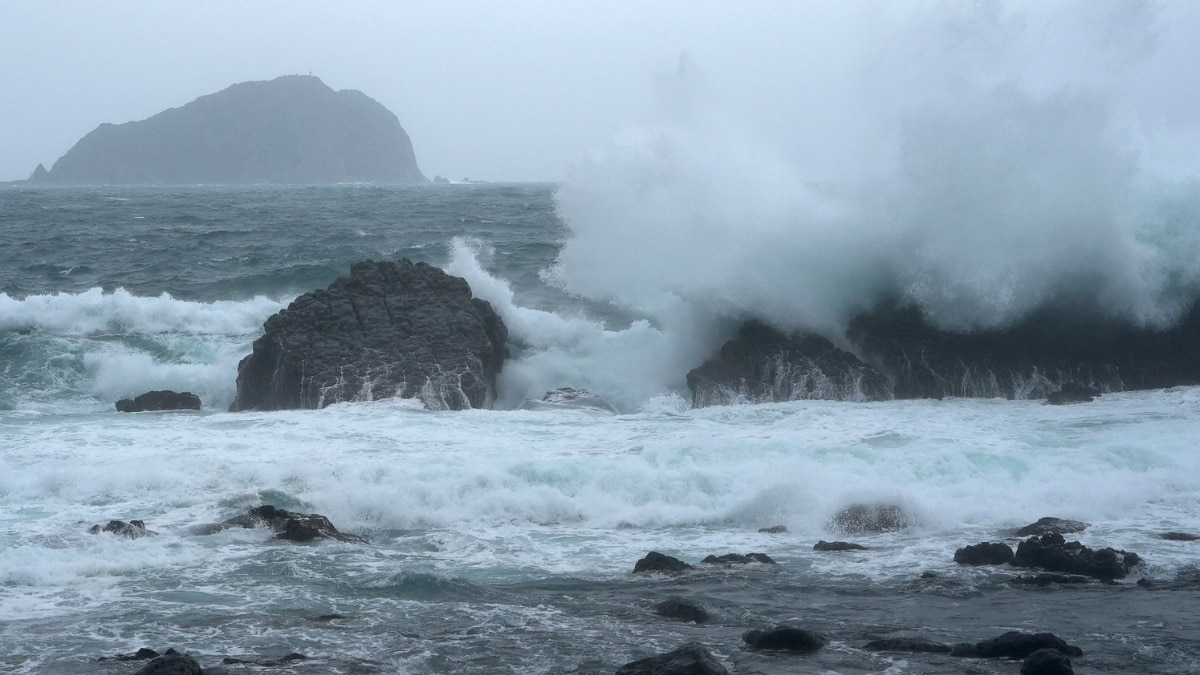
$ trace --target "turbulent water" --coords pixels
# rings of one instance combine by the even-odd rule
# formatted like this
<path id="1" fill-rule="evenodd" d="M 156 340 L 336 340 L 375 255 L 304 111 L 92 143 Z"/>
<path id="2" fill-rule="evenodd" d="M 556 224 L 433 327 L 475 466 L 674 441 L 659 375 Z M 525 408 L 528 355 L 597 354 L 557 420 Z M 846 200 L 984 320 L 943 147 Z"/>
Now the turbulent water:
<path id="1" fill-rule="evenodd" d="M 1146 591 L 1133 580 L 1198 580 L 1200 543 L 1162 540 L 1162 531 L 1200 532 L 1200 388 L 1116 393 L 1089 405 L 1057 407 L 1030 401 L 963 399 L 874 403 L 805 402 L 689 409 L 683 380 L 750 310 L 785 313 L 807 301 L 792 297 L 766 308 L 767 276 L 796 252 L 791 244 L 769 259 L 757 229 L 741 245 L 765 263 L 742 278 L 699 257 L 671 259 L 644 224 L 601 209 L 576 187 L 560 195 L 549 185 L 453 185 L 423 187 L 0 189 L 0 671 L 23 673 L 128 673 L 137 666 L 96 659 L 145 647 L 188 651 L 214 672 L 250 672 L 250 666 L 219 666 L 222 658 L 267 659 L 298 651 L 310 657 L 281 670 L 298 673 L 610 673 L 624 663 L 696 640 L 738 673 L 1016 673 L 1015 663 L 866 652 L 865 641 L 893 634 L 971 643 L 1011 630 L 1050 631 L 1083 648 L 1081 672 L 1200 673 L 1196 589 Z M 326 285 L 358 259 L 400 257 L 428 261 L 463 277 L 505 317 L 513 342 L 496 409 L 430 413 L 409 400 L 346 404 L 315 411 L 229 414 L 237 363 L 269 317 L 301 292 Z M 1083 543 L 1137 551 L 1147 563 L 1126 582 L 1046 589 L 1013 584 L 1009 568 L 965 568 L 952 563 L 955 548 L 999 537 L 1046 514 L 1088 521 Z M 370 544 L 277 542 L 264 530 L 231 530 L 202 537 L 190 527 L 231 517 L 262 503 L 323 515 Z M 800 657 L 745 652 L 740 633 L 783 621 L 822 631 L 831 643 L 817 654 Z M 898 503 L 918 521 L 911 529 L 887 534 L 846 535 L 828 529 L 831 516 L 856 501 Z M 652 549 L 695 563 L 707 554 L 766 552 L 780 564 L 706 569 L 676 577 L 631 575 L 634 562 Z M 201 412 L 117 414 L 115 400 L 159 388 L 194 391 L 205 403 Z M 518 410 L 520 402 L 559 386 L 585 387 L 612 402 L 620 415 L 565 409 Z M 632 283 L 654 277 L 692 286 L 688 311 L 658 298 L 630 302 Z M 653 605 L 673 595 L 696 599 L 716 615 L 706 626 L 656 617 Z M 86 532 L 92 524 L 137 518 L 160 535 L 133 540 Z M 870 550 L 832 555 L 811 550 L 818 539 L 852 539 Z M 647 250 L 620 247 L 640 227 Z M 598 231 L 603 218 L 612 217 L 609 240 Z M 785 524 L 783 535 L 757 531 Z"/>

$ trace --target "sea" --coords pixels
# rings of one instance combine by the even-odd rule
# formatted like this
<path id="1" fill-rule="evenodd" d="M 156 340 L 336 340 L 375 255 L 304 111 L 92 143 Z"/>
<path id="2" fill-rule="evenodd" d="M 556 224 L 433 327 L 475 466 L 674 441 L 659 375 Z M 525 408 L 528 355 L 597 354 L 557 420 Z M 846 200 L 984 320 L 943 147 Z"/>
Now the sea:
<path id="1" fill-rule="evenodd" d="M 869 639 L 907 635 L 949 643 L 982 641 L 1008 631 L 1051 632 L 1084 651 L 1074 664 L 1079 673 L 1200 673 L 1200 542 L 1164 540 L 1163 532 L 1200 533 L 1200 387 L 1110 393 L 1089 404 L 1053 407 L 1036 400 L 958 399 L 871 402 L 805 401 L 692 408 L 684 379 L 750 314 L 778 317 L 805 310 L 819 329 L 840 319 L 814 298 L 831 289 L 855 289 L 848 250 L 864 233 L 796 243 L 759 210 L 740 236 L 716 239 L 715 223 L 731 214 L 704 188 L 681 196 L 703 217 L 676 219 L 666 204 L 646 204 L 640 221 L 602 199 L 621 185 L 583 189 L 555 184 L 456 184 L 412 186 L 246 187 L 0 187 L 0 671 L 7 673 L 132 674 L 144 663 L 101 660 L 143 649 L 186 651 L 212 673 L 612 673 L 625 663 L 700 641 L 734 673 L 1018 673 L 1020 662 L 866 651 Z M 433 412 L 410 400 L 376 400 L 298 411 L 229 413 L 238 365 L 268 319 L 301 293 L 326 286 L 360 259 L 427 261 L 463 278 L 504 317 L 512 339 L 495 409 Z M 958 566 L 954 550 L 980 541 L 1016 541 L 1011 531 L 1045 515 L 1086 521 L 1080 542 L 1137 552 L 1145 564 L 1120 582 L 1038 586 L 1014 582 L 1024 569 Z M 226 520 L 261 504 L 320 515 L 369 543 L 278 541 L 267 529 L 232 529 L 204 536 L 196 526 Z M 783 623 L 814 629 L 829 640 L 824 649 L 805 655 L 749 651 L 742 633 Z M 845 534 L 830 525 L 838 510 L 857 503 L 898 505 L 915 521 L 897 532 Z M 203 400 L 200 411 L 120 414 L 115 401 L 159 388 L 193 392 Z M 558 387 L 586 388 L 618 411 L 523 405 Z M 676 597 L 699 602 L 714 616 L 707 624 L 684 623 L 655 614 L 658 603 Z M 635 562 L 654 550 L 698 566 L 680 575 L 632 574 Z M 88 531 L 113 519 L 138 519 L 158 535 L 132 539 Z M 777 564 L 699 565 L 705 555 L 767 553 Z M 973 240 L 987 250 L 953 269 L 984 272 L 1007 251 Z M 923 292 L 936 319 L 945 278 L 927 274 Z M 819 540 L 856 541 L 867 550 L 833 553 L 813 550 Z M 1176 211 L 1162 232 L 1197 229 Z M 804 282 L 772 287 L 770 278 L 797 274 Z M 999 274 L 969 288 L 995 289 Z M 292 652 L 308 657 L 266 666 Z"/>

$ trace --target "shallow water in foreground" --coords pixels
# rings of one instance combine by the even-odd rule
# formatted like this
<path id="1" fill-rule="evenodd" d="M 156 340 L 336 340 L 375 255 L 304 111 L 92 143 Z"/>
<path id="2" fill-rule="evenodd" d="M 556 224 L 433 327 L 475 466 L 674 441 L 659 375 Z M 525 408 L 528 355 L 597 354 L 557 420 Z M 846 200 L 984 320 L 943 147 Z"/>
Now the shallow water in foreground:
<path id="1" fill-rule="evenodd" d="M 740 673 L 1017 673 L 1018 664 L 925 655 L 873 654 L 860 649 L 869 638 L 904 633 L 949 642 L 982 640 L 1009 630 L 1051 631 L 1085 650 L 1078 671 L 1183 673 L 1200 671 L 1200 641 L 1193 622 L 1200 590 L 1148 591 L 1134 585 L 1136 578 L 1195 578 L 1200 543 L 1161 541 L 1160 531 L 1200 531 L 1200 388 L 1106 395 L 1094 404 L 1064 407 L 992 399 L 866 403 L 809 402 L 690 410 L 674 395 L 651 400 L 641 412 L 613 417 L 573 411 L 432 413 L 396 400 L 301 412 L 138 414 L 0 411 L 0 670 L 24 673 L 127 673 L 136 665 L 95 661 L 100 656 L 173 646 L 214 667 L 225 657 L 276 658 L 294 650 L 311 657 L 281 672 L 526 673 L 610 673 L 621 664 L 698 639 Z M 1008 568 L 964 568 L 951 561 L 956 547 L 998 537 L 1045 514 L 1092 522 L 1080 541 L 1139 552 L 1147 566 L 1119 584 L 1050 589 L 1012 585 Z M 327 515 L 340 529 L 369 537 L 370 545 L 277 543 L 266 530 L 237 530 L 209 536 L 189 535 L 188 526 L 221 520 L 263 502 Z M 857 500 L 898 502 L 921 521 L 908 532 L 847 536 L 826 529 L 831 514 Z M 811 657 L 759 654 L 742 650 L 741 632 L 786 620 L 826 633 L 831 643 Z M 708 569 L 674 577 L 630 574 L 634 562 L 652 549 L 695 563 L 710 553 L 765 551 L 780 564 Z M 653 615 L 654 604 L 675 595 L 699 600 L 718 616 L 711 625 L 681 624 Z M 88 525 L 141 517 L 159 536 L 132 540 L 86 533 Z M 846 539 L 871 547 L 866 552 L 813 552 L 817 539 Z M 759 534 L 758 527 L 786 524 L 786 534 Z"/>

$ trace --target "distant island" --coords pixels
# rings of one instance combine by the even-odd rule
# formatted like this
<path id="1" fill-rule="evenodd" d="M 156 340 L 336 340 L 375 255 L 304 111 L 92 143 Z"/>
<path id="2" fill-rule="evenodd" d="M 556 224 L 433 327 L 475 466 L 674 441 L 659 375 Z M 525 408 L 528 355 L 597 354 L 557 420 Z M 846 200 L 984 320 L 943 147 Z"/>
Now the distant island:
<path id="1" fill-rule="evenodd" d="M 358 90 L 333 90 L 315 76 L 288 75 L 271 80 L 240 83 L 140 121 L 101 125 L 78 141 L 48 172 L 41 164 L 26 182 L 36 184 L 182 185 L 193 184 L 326 184 L 360 182 L 396 184 L 427 182 L 417 165 L 411 142 L 396 116 L 381 104 Z"/>

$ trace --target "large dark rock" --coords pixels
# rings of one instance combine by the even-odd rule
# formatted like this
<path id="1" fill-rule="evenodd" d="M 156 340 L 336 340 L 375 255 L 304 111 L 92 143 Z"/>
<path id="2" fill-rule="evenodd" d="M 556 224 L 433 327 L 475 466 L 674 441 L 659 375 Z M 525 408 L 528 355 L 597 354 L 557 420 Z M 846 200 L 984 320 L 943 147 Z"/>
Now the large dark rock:
<path id="1" fill-rule="evenodd" d="M 662 572 L 675 573 L 695 569 L 690 565 L 672 556 L 666 555 L 655 551 L 651 551 L 644 557 L 635 563 L 634 573 L 651 572 Z"/>
<path id="2" fill-rule="evenodd" d="M 169 649 L 164 654 L 153 659 L 138 671 L 134 675 L 203 675 L 204 671 L 193 657 L 177 652 L 173 649 Z"/>
<path id="3" fill-rule="evenodd" d="M 1017 529 L 1013 535 L 1020 537 L 1027 537 L 1033 535 L 1043 535 L 1052 533 L 1063 534 L 1077 533 L 1086 529 L 1088 525 L 1080 521 L 1050 517 L 1042 517 L 1035 522 Z"/>
<path id="4" fill-rule="evenodd" d="M 1011 631 L 1000 636 L 975 643 L 960 643 L 953 646 L 951 654 L 955 656 L 978 658 L 999 658 L 1022 659 L 1041 649 L 1055 649 L 1070 656 L 1082 656 L 1081 648 L 1070 645 L 1060 638 L 1051 633 L 1038 633 L 1034 634 Z"/>
<path id="5" fill-rule="evenodd" d="M 1010 562 L 1014 556 L 1013 549 L 1003 542 L 982 542 L 974 545 L 969 545 L 956 551 L 954 555 L 954 561 L 960 564 L 973 566 L 988 565 L 998 565 Z"/>
<path id="6" fill-rule="evenodd" d="M 1190 533 L 1178 532 L 1167 532 L 1159 534 L 1159 538 L 1170 541 L 1179 541 L 1188 542 L 1200 540 L 1200 535 Z"/>
<path id="7" fill-rule="evenodd" d="M 293 75 L 266 81 L 244 82 L 143 120 L 114 125 L 105 123 L 86 135 L 47 171 L 34 172 L 28 182 L 59 184 L 327 184 L 354 182 L 395 183 L 426 182 L 417 165 L 410 140 L 394 114 L 362 92 L 352 90 L 334 91 L 317 77 Z"/>
<path id="8" fill-rule="evenodd" d="M 807 399 L 862 401 L 886 400 L 892 398 L 891 388 L 886 378 L 880 372 L 858 360 L 854 355 L 839 349 L 826 339 L 815 335 L 787 335 L 762 323 L 752 321 L 742 325 L 737 337 L 724 345 L 717 357 L 688 373 L 687 384 L 692 393 L 694 407 L 740 403 L 776 402 Z"/>
<path id="9" fill-rule="evenodd" d="M 699 603 L 680 598 L 671 598 L 658 604 L 655 608 L 655 613 L 662 616 L 688 622 L 688 621 L 700 624 L 711 621 L 711 614 Z"/>
<path id="10" fill-rule="evenodd" d="M 1038 537 L 1031 537 L 1019 544 L 1011 564 L 1017 567 L 1036 568 L 1048 571 L 1087 576 L 1107 581 L 1123 578 L 1135 567 L 1143 562 L 1137 554 L 1108 548 L 1094 550 L 1081 544 L 1077 541 L 1067 543 L 1061 534 L 1052 533 Z"/>
<path id="11" fill-rule="evenodd" d="M 1175 326 L 1164 330 L 1149 328 L 1095 313 L 1082 312 L 1070 303 L 1054 307 L 1048 306 L 1003 329 L 956 332 L 934 327 L 916 306 L 881 307 L 852 319 L 845 337 L 861 354 L 864 361 L 883 371 L 891 381 L 895 398 L 1000 397 L 1012 399 L 1042 399 L 1060 391 L 1065 383 L 1074 383 L 1099 393 L 1200 384 L 1200 305 L 1192 306 Z"/>
<path id="12" fill-rule="evenodd" d="M 132 399 L 121 399 L 116 404 L 117 411 L 128 413 L 150 411 L 195 410 L 201 410 L 201 402 L 198 396 L 189 392 L 177 392 L 166 390 L 146 392 Z"/>
<path id="13" fill-rule="evenodd" d="M 616 671 L 616 675 L 729 675 L 729 672 L 703 644 L 692 642 L 668 653 L 639 660 L 623 665 Z"/>
<path id="14" fill-rule="evenodd" d="M 778 650 L 805 653 L 814 652 L 822 648 L 826 644 L 826 639 L 818 633 L 797 627 L 785 625 L 780 625 L 773 628 L 750 630 L 743 634 L 743 641 L 751 648 L 757 650 Z"/>
<path id="15" fill-rule="evenodd" d="M 1020 675 L 1075 675 L 1070 658 L 1065 654 L 1056 649 L 1049 649 L 1035 651 L 1024 659 L 1020 671 Z"/>
<path id="16" fill-rule="evenodd" d="M 419 398 L 429 409 L 488 408 L 495 397 L 495 380 L 507 355 L 507 329 L 488 303 L 474 298 L 466 281 L 427 264 L 402 260 L 398 262 L 363 261 L 353 265 L 349 276 L 340 277 L 326 289 L 306 293 L 264 323 L 265 334 L 253 343 L 253 352 L 239 363 L 236 398 L 230 411 L 317 408 L 340 402 L 373 400 L 394 397 Z"/>
<path id="17" fill-rule="evenodd" d="M 877 504 L 854 504 L 839 511 L 831 520 L 829 526 L 838 531 L 849 534 L 890 532 L 904 529 L 916 524 L 916 518 L 897 505 L 881 503 Z"/>
<path id="18" fill-rule="evenodd" d="M 248 528 L 263 526 L 276 532 L 276 538 L 296 542 L 306 542 L 318 539 L 331 539 L 351 543 L 364 543 L 363 538 L 339 531 L 325 516 L 317 514 L 301 514 L 292 512 L 269 505 L 252 508 L 245 514 L 224 521 L 208 532 L 210 533 L 235 527 Z"/>

